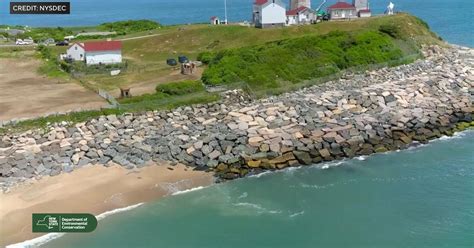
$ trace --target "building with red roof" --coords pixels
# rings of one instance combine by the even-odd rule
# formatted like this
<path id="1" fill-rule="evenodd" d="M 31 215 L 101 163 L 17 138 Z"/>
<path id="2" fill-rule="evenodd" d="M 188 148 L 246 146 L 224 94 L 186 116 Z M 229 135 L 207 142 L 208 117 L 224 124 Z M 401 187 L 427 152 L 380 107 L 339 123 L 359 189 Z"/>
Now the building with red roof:
<path id="1" fill-rule="evenodd" d="M 330 15 L 332 20 L 343 19 L 351 19 L 361 17 L 370 17 L 371 13 L 368 0 L 353 0 L 352 4 L 343 1 L 339 1 L 332 5 L 327 8 L 328 12 Z"/>
<path id="2" fill-rule="evenodd" d="M 355 6 L 346 2 L 340 1 L 332 5 L 327 8 L 328 12 L 330 15 L 331 20 L 346 19 L 350 19 L 357 18 L 357 11 Z"/>
<path id="3" fill-rule="evenodd" d="M 286 13 L 287 17 L 287 25 L 288 25 L 309 24 L 315 22 L 317 18 L 316 12 L 307 7 L 303 6 L 302 6 L 295 9 L 287 11 Z"/>
<path id="4" fill-rule="evenodd" d="M 87 65 L 106 64 L 113 64 L 122 63 L 122 41 L 94 41 L 96 42 L 75 43 L 67 50 L 67 54 L 66 58 L 68 58 L 74 61 L 85 61 Z"/>

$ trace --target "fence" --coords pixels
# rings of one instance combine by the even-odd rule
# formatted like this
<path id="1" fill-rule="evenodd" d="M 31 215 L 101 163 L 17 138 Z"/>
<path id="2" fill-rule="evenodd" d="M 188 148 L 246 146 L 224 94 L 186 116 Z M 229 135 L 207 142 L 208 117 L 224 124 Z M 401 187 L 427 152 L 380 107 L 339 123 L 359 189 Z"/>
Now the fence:
<path id="1" fill-rule="evenodd" d="M 120 105 L 115 98 L 106 91 L 101 89 L 98 90 L 98 95 L 107 100 L 110 104 L 109 108 L 119 108 Z"/>

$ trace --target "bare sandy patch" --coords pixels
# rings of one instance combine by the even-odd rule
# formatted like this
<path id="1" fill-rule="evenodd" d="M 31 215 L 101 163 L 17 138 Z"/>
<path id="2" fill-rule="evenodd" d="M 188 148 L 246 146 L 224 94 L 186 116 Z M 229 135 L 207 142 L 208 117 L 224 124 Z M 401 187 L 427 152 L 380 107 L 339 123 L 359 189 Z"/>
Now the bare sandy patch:
<path id="1" fill-rule="evenodd" d="M 3 58 L 0 61 L 0 121 L 10 120 L 17 118 L 30 118 L 39 117 L 50 113 L 83 110 L 99 109 L 107 103 L 95 93 L 73 82 L 68 82 L 64 83 L 57 79 L 53 79 L 42 76 L 37 73 L 40 61 L 30 58 L 19 59 Z"/>

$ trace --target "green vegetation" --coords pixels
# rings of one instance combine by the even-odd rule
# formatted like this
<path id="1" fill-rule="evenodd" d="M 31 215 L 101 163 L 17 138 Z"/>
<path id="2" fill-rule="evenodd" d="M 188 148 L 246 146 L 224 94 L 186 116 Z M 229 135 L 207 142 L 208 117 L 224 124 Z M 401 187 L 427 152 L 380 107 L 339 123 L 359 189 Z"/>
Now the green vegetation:
<path id="1" fill-rule="evenodd" d="M 50 38 L 52 38 L 56 41 L 63 41 L 65 36 L 68 36 L 73 34 L 72 30 L 68 28 L 56 27 L 58 28 L 33 28 L 18 36 L 17 38 L 22 39 L 28 38 L 30 37 L 36 42 L 40 42 Z"/>
<path id="2" fill-rule="evenodd" d="M 204 85 L 199 81 L 183 81 L 179 82 L 174 82 L 158 85 L 156 88 L 156 93 L 152 94 L 147 94 L 140 96 L 120 100 L 121 109 L 131 111 L 166 109 L 170 109 L 179 106 L 213 102 L 219 100 L 219 95 L 214 93 L 210 93 L 206 91 Z"/>
<path id="3" fill-rule="evenodd" d="M 375 31 L 365 31 L 356 33 L 342 32 L 332 32 L 323 36 L 311 36 L 268 43 L 263 45 L 227 50 L 215 54 L 209 63 L 209 67 L 204 73 L 202 78 L 204 83 L 211 85 L 231 84 L 241 82 L 247 83 L 254 90 L 278 87 L 278 81 L 284 81 L 290 83 L 295 83 L 314 78 L 323 77 L 351 67 L 376 64 L 403 59 L 403 52 L 394 44 L 389 36 Z"/>
<path id="4" fill-rule="evenodd" d="M 402 38 L 402 34 L 399 27 L 393 24 L 384 24 L 379 27 L 379 31 L 388 35 L 392 37 L 393 38 L 397 39 L 401 39 Z"/>
<path id="5" fill-rule="evenodd" d="M 52 52 L 50 48 L 45 46 L 41 45 L 37 48 L 40 57 L 43 61 L 43 65 L 39 66 L 38 72 L 49 77 L 58 78 L 64 78 L 68 77 L 68 73 L 71 69 L 71 64 L 58 60 L 57 56 Z"/>
<path id="6" fill-rule="evenodd" d="M 150 20 L 129 20 L 125 21 L 121 21 L 101 24 L 98 28 L 100 30 L 104 31 L 117 32 L 118 35 L 125 35 L 130 33 L 146 31 L 153 30 L 161 27 L 162 26 L 158 23 Z"/>
<path id="7" fill-rule="evenodd" d="M 201 82 L 197 81 L 184 81 L 180 82 L 175 82 L 163 84 L 161 84 L 156 87 L 156 91 L 160 93 L 160 92 L 168 95 L 183 95 L 197 92 L 201 92 L 205 91 L 205 89 Z"/>

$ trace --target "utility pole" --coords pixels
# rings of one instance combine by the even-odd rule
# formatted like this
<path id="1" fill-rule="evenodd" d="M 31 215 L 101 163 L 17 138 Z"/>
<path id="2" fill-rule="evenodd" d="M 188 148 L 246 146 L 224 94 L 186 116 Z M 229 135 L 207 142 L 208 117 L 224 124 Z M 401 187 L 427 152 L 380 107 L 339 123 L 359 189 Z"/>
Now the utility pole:
<path id="1" fill-rule="evenodd" d="M 227 0 L 224 0 L 224 3 L 225 7 L 224 5 L 225 9 L 225 21 L 224 19 L 226 26 L 228 24 L 227 13 Z"/>

